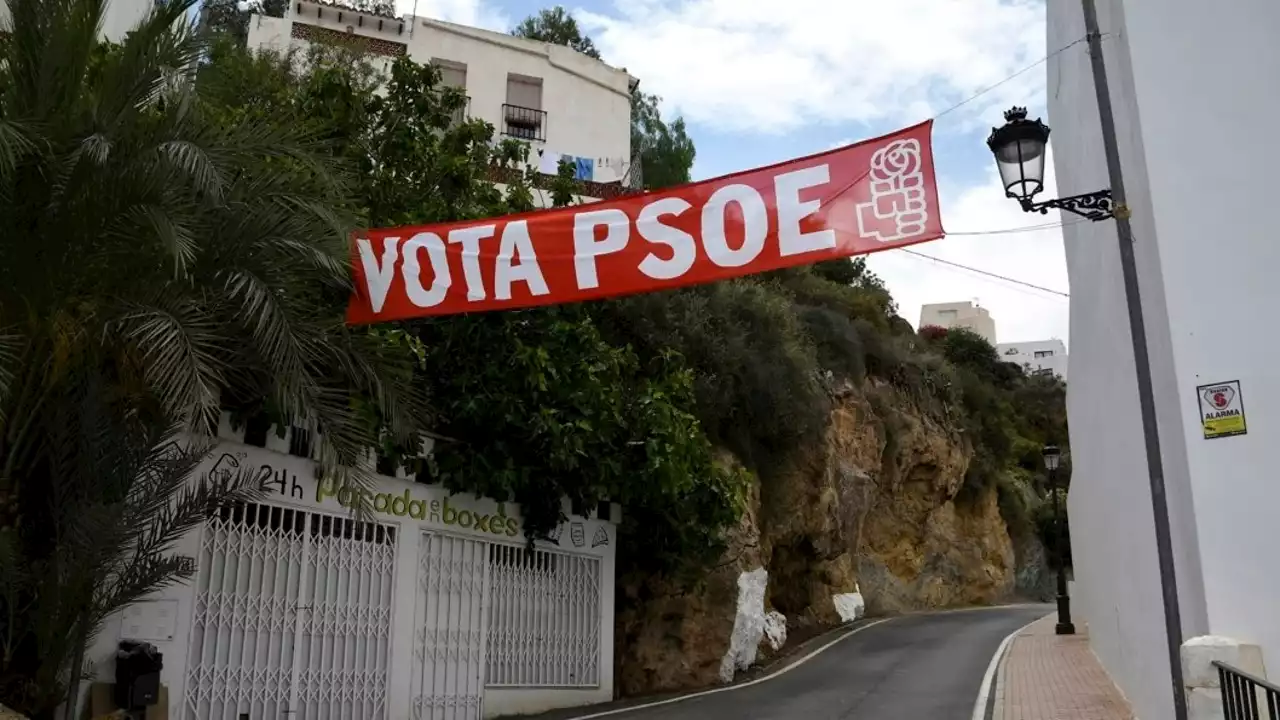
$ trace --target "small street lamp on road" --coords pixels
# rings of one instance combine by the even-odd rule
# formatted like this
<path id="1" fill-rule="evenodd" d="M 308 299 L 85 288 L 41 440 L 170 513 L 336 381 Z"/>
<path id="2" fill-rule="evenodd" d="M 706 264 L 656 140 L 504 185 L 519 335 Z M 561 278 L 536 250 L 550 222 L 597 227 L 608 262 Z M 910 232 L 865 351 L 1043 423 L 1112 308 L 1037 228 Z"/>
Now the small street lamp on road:
<path id="1" fill-rule="evenodd" d="M 1061 457 L 1059 447 L 1047 444 L 1042 450 L 1042 455 L 1048 475 L 1048 486 L 1052 497 L 1054 534 L 1052 551 L 1057 559 L 1057 603 L 1058 621 L 1054 631 L 1059 635 L 1074 635 L 1075 631 L 1070 612 L 1070 599 L 1068 595 L 1065 570 L 1065 560 L 1067 551 L 1064 541 L 1063 525 L 1060 505 L 1057 475 Z"/>

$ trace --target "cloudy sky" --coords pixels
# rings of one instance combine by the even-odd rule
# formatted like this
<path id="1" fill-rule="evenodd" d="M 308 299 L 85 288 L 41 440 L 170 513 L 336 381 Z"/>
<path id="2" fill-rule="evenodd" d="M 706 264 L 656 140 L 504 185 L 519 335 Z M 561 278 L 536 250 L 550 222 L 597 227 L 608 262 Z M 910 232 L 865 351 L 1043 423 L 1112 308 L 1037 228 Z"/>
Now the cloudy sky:
<path id="1" fill-rule="evenodd" d="M 953 234 L 944 240 L 914 247 L 915 251 L 1062 292 L 1069 292 L 1056 212 L 1047 216 L 1025 214 L 1002 194 L 984 139 L 1010 104 L 1028 105 L 1034 117 L 1045 110 L 1045 58 L 1044 0 L 561 0 L 596 43 L 607 63 L 629 69 L 646 91 L 662 96 L 665 113 L 685 116 L 698 151 L 694 179 L 703 179 L 799 156 L 882 134 L 935 116 L 934 147 L 945 229 Z M 1000 342 L 1068 336 L 1068 298 L 962 270 L 898 250 L 873 255 L 870 266 L 887 281 L 905 317 L 916 324 L 922 303 L 975 300 L 993 314 Z M 536 0 L 416 0 L 416 14 L 504 31 L 551 2 Z M 414 0 L 398 0 L 402 13 L 414 12 Z M 1020 232 L 999 232 L 1047 224 L 1052 226 Z"/>

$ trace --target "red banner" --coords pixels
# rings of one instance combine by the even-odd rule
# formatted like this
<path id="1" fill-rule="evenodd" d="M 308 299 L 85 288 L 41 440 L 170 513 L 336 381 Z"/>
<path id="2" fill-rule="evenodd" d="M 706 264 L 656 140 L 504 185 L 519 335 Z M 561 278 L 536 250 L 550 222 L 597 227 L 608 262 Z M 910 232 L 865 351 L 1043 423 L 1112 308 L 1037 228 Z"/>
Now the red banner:
<path id="1" fill-rule="evenodd" d="M 356 288 L 347 311 L 347 322 L 357 324 L 425 316 L 558 304 L 679 287 L 904 246 L 942 237 L 930 141 L 932 121 L 880 138 L 767 167 L 665 190 L 607 201 L 476 221 L 370 230 L 356 236 L 352 257 Z"/>

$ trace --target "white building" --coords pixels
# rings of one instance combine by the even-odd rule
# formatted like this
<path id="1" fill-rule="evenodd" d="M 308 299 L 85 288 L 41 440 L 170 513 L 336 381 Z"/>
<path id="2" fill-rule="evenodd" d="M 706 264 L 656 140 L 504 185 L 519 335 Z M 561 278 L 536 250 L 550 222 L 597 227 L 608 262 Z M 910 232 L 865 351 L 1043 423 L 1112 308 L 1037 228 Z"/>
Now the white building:
<path id="1" fill-rule="evenodd" d="M 444 83 L 465 90 L 468 116 L 492 122 L 498 139 L 506 137 L 524 140 L 531 145 L 530 162 L 545 174 L 554 176 L 561 158 L 571 160 L 577 171 L 575 178 L 585 183 L 583 198 L 608 199 L 630 191 L 639 175 L 632 168 L 630 125 L 631 90 L 640 82 L 625 72 L 566 47 L 411 15 L 398 19 L 308 0 L 292 3 L 285 18 L 254 15 L 250 21 L 248 47 L 282 51 L 314 42 L 355 41 L 386 68 L 395 57 L 406 55 L 418 63 L 434 63 L 442 69 Z M 541 202 L 550 204 L 544 192 Z"/>
<path id="2" fill-rule="evenodd" d="M 105 4 L 101 30 L 101 37 L 107 40 L 118 42 L 122 40 L 126 33 L 134 29 L 147 15 L 154 6 L 154 0 L 111 0 Z M 7 30 L 11 20 L 8 4 L 5 0 L 0 0 L 0 31 Z"/>
<path id="3" fill-rule="evenodd" d="M 1274 204 L 1280 145 L 1268 128 L 1280 110 L 1280 95 L 1271 91 L 1280 75 L 1280 4 L 1273 0 L 1099 0 L 1098 8 L 1142 296 L 1176 566 L 1183 639 L 1212 634 L 1259 646 L 1273 681 L 1280 672 L 1280 538 L 1275 529 L 1280 496 L 1275 449 L 1280 432 L 1280 374 L 1274 366 L 1278 340 L 1261 309 L 1280 302 L 1280 245 L 1269 209 Z M 1143 720 L 1174 718 L 1151 500 L 1115 222 L 1070 222 L 1063 229 L 1071 288 L 1072 381 L 1068 400 L 1073 468 L 1069 505 L 1078 611 L 1087 622 L 1096 653 Z M 1063 197 L 1108 188 L 1109 183 L 1080 0 L 1048 0 L 1048 48 L 1068 48 L 1048 61 L 1049 116 L 1059 192 Z M 1214 420 L 1213 404 L 1244 411 L 1229 428 Z M 1227 23 L 1229 37 L 1206 33 Z"/>
<path id="4" fill-rule="evenodd" d="M 1060 339 L 1051 339 L 1013 343 L 1001 343 L 996 346 L 998 356 L 1002 361 L 1015 363 L 1030 372 L 1040 371 L 1053 373 L 1066 381 L 1067 376 L 1067 350 L 1065 344 Z"/>
<path id="5" fill-rule="evenodd" d="M 974 332 L 992 344 L 996 345 L 996 333 L 995 324 L 988 311 L 972 302 L 955 302 L 949 303 L 927 304 L 922 306 L 919 327 L 934 326 L 945 328 L 964 328 Z"/>
<path id="6" fill-rule="evenodd" d="M 315 720 L 472 720 L 608 701 L 613 697 L 613 622 L 617 505 L 578 512 L 532 551 L 527 548 L 518 507 L 464 495 L 449 495 L 442 487 L 380 475 L 367 521 L 353 516 L 351 491 L 317 482 L 310 435 L 291 429 L 283 440 L 272 431 L 233 431 L 224 419 L 219 446 L 201 470 L 214 473 L 255 468 L 268 495 L 259 502 L 223 510 L 178 544 L 178 553 L 196 558 L 195 577 L 106 620 L 88 659 L 97 672 L 94 682 L 113 682 L 113 653 L 119 640 L 146 640 L 163 653 L 168 719 L 191 720 L 307 718 Z"/>

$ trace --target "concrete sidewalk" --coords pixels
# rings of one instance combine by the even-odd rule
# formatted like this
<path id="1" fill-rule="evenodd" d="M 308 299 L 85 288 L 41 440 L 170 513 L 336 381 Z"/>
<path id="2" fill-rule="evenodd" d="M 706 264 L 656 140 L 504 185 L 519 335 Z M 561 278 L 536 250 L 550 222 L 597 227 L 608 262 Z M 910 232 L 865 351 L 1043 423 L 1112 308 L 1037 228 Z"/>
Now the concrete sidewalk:
<path id="1" fill-rule="evenodd" d="M 1133 720 L 1131 709 L 1088 645 L 1087 628 L 1080 623 L 1074 636 L 1056 636 L 1054 630 L 1057 616 L 1049 615 L 1026 628 L 1015 637 L 1000 665 L 995 692 L 992 720 Z"/>

